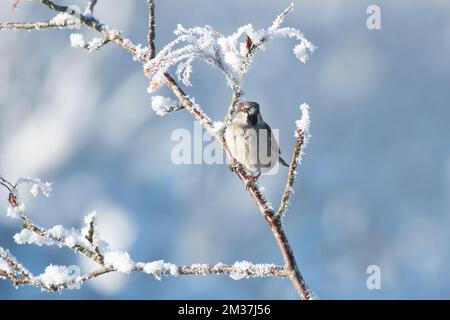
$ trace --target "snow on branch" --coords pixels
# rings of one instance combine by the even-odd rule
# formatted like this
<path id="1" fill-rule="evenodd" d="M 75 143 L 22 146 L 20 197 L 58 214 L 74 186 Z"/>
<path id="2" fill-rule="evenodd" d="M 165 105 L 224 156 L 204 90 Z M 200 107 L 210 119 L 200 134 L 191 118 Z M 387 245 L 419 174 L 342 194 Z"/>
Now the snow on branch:
<path id="1" fill-rule="evenodd" d="M 251 24 L 240 27 L 236 32 L 228 36 L 223 35 L 208 25 L 201 27 L 185 28 L 179 24 L 174 32 L 176 38 L 168 44 L 151 60 L 144 65 L 144 71 L 151 80 L 153 90 L 159 87 L 163 84 L 164 75 L 172 66 L 176 66 L 176 74 L 179 80 L 186 86 L 192 86 L 190 79 L 193 69 L 192 64 L 195 59 L 199 59 L 217 68 L 224 73 L 231 88 L 240 84 L 240 78 L 246 74 L 251 63 L 254 52 L 258 49 L 264 50 L 268 42 L 276 38 L 292 38 L 298 42 L 294 49 L 294 53 L 301 62 L 306 63 L 309 55 L 315 50 L 315 46 L 297 29 L 289 27 L 281 27 L 285 17 L 293 10 L 294 4 L 293 1 L 288 8 L 275 19 L 270 27 L 266 29 L 255 30 Z"/>
<path id="2" fill-rule="evenodd" d="M 299 164 L 301 164 L 302 157 L 304 153 L 304 150 L 308 143 L 311 136 L 310 131 L 310 121 L 309 104 L 303 103 L 300 107 L 301 114 L 301 118 L 295 122 L 296 126 L 295 134 L 296 142 L 293 153 L 291 162 L 290 163 L 288 175 L 285 187 L 280 203 L 278 210 L 275 214 L 275 218 L 278 219 L 282 218 L 286 211 L 289 205 L 289 201 L 291 196 L 294 192 L 293 186 L 296 178 L 298 174 L 296 170 Z"/>
<path id="3" fill-rule="evenodd" d="M 70 40 L 72 48 L 82 48 L 88 50 L 88 52 L 98 51 L 101 47 L 107 44 L 111 40 L 109 40 L 105 38 L 94 37 L 91 41 L 86 41 L 83 35 L 79 33 L 72 33 L 70 36 Z"/>
<path id="4" fill-rule="evenodd" d="M 152 96 L 151 99 L 151 106 L 153 110 L 157 115 L 162 117 L 163 116 L 171 112 L 179 110 L 183 108 L 179 103 L 169 98 L 168 98 L 161 96 Z"/>
<path id="5" fill-rule="evenodd" d="M 100 276 L 107 273 L 116 272 L 128 274 L 132 272 L 140 272 L 151 275 L 159 281 L 164 276 L 195 275 L 214 275 L 224 274 L 235 280 L 254 277 L 266 277 L 270 276 L 287 277 L 288 273 L 284 268 L 273 264 L 253 264 L 247 261 L 237 262 L 232 265 L 220 263 L 214 265 L 202 264 L 195 264 L 188 266 L 179 266 L 159 260 L 151 262 L 135 262 L 127 252 L 112 248 L 107 242 L 99 237 L 96 220 L 97 213 L 93 212 L 84 217 L 84 225 L 81 229 L 67 228 L 61 225 L 57 225 L 47 229 L 36 226 L 22 209 L 20 216 L 23 222 L 21 231 L 14 235 L 15 242 L 20 245 L 29 244 L 40 246 L 53 246 L 69 248 L 74 252 L 85 256 L 98 264 L 98 269 L 81 275 L 76 275 L 70 267 L 50 264 L 45 269 L 43 273 L 35 276 L 27 269 L 19 263 L 17 259 L 7 250 L 0 247 L 0 279 L 9 279 L 14 286 L 23 285 L 31 285 L 46 291 L 58 291 L 77 288 L 86 281 Z M 48 189 L 52 184 L 42 182 L 38 179 L 23 178 L 13 185 L 5 179 L 0 177 L 1 185 L 8 186 L 8 190 L 17 200 L 19 196 L 16 187 L 22 184 L 30 184 L 32 190 L 38 188 L 44 196 L 49 196 Z M 10 207 L 18 205 L 10 202 Z"/>

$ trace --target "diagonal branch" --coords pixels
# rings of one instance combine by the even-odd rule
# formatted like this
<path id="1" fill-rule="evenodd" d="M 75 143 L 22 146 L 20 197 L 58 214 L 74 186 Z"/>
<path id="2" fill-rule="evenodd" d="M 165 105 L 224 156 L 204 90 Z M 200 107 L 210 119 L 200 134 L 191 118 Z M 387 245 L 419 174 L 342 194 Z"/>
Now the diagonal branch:
<path id="1" fill-rule="evenodd" d="M 233 91 L 230 105 L 228 110 L 224 121 L 226 127 L 227 126 L 228 126 L 233 118 L 235 114 L 239 100 L 243 93 L 241 88 L 237 85 L 233 85 L 232 91 Z"/>
<path id="2" fill-rule="evenodd" d="M 276 218 L 273 210 L 267 199 L 256 184 L 252 184 L 248 187 L 248 191 L 256 203 L 262 215 L 268 224 L 273 234 L 281 252 L 285 263 L 285 268 L 294 287 L 297 292 L 302 299 L 308 300 L 312 298 L 311 293 L 302 275 L 299 270 L 294 254 L 280 220 Z M 205 114 L 197 109 L 194 103 L 188 98 L 184 92 L 170 75 L 166 72 L 165 77 L 168 86 L 178 98 L 180 102 L 204 128 L 211 132 L 212 124 Z M 225 143 L 224 138 L 213 132 L 215 138 L 220 144 L 227 155 L 232 161 L 233 159 Z M 248 176 L 243 168 L 237 167 L 235 171 L 239 178 L 245 183 Z"/>
<path id="3" fill-rule="evenodd" d="M 283 274 L 289 278 L 298 294 L 303 299 L 311 299 L 311 294 L 300 272 L 291 247 L 283 227 L 281 219 L 278 217 L 285 211 L 290 195 L 290 190 L 293 184 L 296 165 L 292 165 L 292 161 L 287 185 L 289 185 L 289 192 L 284 194 L 281 203 L 282 210 L 275 213 L 269 202 L 256 183 L 254 183 L 248 186 L 248 191 L 254 200 L 272 232 L 281 252 L 285 265 L 282 272 L 279 269 L 277 275 Z M 91 15 L 76 15 L 68 10 L 68 7 L 59 5 L 52 1 L 48 0 L 38 0 L 43 4 L 53 10 L 60 12 L 66 12 L 77 18 L 84 24 L 90 28 L 94 29 L 103 34 L 104 38 L 113 42 L 127 51 L 135 58 L 139 55 L 139 49 L 129 40 L 124 38 L 120 32 L 113 30 L 102 24 Z M 169 73 L 164 73 L 164 78 L 168 86 L 179 100 L 181 106 L 187 109 L 200 124 L 213 135 L 230 159 L 233 160 L 224 140 L 222 132 L 217 132 L 212 121 L 182 90 Z M 150 50 L 150 55 L 144 55 L 142 58 L 143 62 L 148 62 L 154 55 L 154 36 L 155 32 L 154 27 L 154 5 L 153 1 L 148 0 L 149 8 L 149 22 L 148 39 Z M 237 87 L 233 89 L 233 96 L 231 104 L 226 120 L 229 121 L 234 114 L 234 111 L 241 94 L 240 88 Z M 260 44 L 255 45 L 251 41 L 247 41 L 249 46 L 248 55 L 249 60 L 256 49 L 265 40 L 260 38 Z M 34 232 L 43 234 L 46 237 L 45 231 L 36 227 L 25 220 L 24 227 Z M 247 181 L 248 176 L 243 168 L 238 167 L 235 171 L 237 175 L 243 182 Z M 191 274 L 193 269 L 188 267 L 182 267 L 176 270 L 181 274 Z M 92 277 L 109 272 L 115 271 L 115 269 L 110 270 L 106 267 L 97 271 Z M 84 252 L 80 249 L 77 251 L 93 259 L 97 259 L 94 252 Z M 206 275 L 209 269 L 211 273 L 216 273 L 223 269 L 206 268 Z M 285 14 L 283 13 L 279 21 L 276 20 L 275 26 L 280 23 Z M 301 152 L 301 148 L 302 142 L 299 147 L 299 155 Z M 226 273 L 228 269 L 224 269 L 222 273 Z M 131 271 L 140 271 L 135 268 Z"/>

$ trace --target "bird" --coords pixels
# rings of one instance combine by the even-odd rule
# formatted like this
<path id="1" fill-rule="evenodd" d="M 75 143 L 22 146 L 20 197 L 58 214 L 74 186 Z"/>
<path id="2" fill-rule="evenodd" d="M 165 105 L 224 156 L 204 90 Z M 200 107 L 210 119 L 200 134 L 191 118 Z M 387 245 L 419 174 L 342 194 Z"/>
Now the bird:
<path id="1" fill-rule="evenodd" d="M 241 164 L 249 174 L 249 180 L 245 182 L 248 188 L 261 174 L 270 171 L 278 162 L 284 166 L 289 167 L 285 160 L 281 157 L 281 152 L 271 128 L 262 118 L 258 102 L 248 101 L 238 104 L 235 115 L 225 129 L 224 138 L 229 151 L 233 159 L 233 164 L 230 166 L 233 171 L 239 163 Z"/>

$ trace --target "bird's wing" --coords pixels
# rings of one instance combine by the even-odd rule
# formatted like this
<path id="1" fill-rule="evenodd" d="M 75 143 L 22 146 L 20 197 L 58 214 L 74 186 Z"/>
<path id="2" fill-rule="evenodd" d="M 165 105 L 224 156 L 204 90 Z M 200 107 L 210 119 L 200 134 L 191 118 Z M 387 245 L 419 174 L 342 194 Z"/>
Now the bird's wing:
<path id="1" fill-rule="evenodd" d="M 274 140 L 272 140 L 272 131 L 270 126 L 265 122 L 264 122 L 260 125 L 260 129 L 263 129 L 267 131 L 267 138 L 269 142 L 270 140 L 272 144 L 273 143 L 277 144 L 274 137 Z M 279 162 L 284 166 L 289 167 L 289 165 L 280 155 L 279 157 Z M 279 154 L 281 154 L 281 150 L 278 146 Z"/>
<path id="2" fill-rule="evenodd" d="M 260 124 L 260 128 L 258 129 L 262 129 L 267 131 L 267 137 L 268 141 L 271 141 L 272 137 L 272 132 L 271 128 L 267 123 L 263 121 L 263 122 L 264 123 Z"/>

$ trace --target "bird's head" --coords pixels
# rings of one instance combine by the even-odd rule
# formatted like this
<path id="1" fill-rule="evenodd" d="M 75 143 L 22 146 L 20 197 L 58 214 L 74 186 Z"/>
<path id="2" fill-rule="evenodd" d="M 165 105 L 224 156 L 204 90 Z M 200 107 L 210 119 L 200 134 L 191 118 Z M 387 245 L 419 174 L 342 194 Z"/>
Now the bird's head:
<path id="1" fill-rule="evenodd" d="M 238 104 L 236 116 L 236 121 L 242 125 L 249 126 L 254 126 L 258 123 L 262 121 L 262 119 L 260 113 L 260 107 L 258 103 L 254 102 L 243 102 Z"/>

